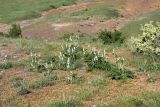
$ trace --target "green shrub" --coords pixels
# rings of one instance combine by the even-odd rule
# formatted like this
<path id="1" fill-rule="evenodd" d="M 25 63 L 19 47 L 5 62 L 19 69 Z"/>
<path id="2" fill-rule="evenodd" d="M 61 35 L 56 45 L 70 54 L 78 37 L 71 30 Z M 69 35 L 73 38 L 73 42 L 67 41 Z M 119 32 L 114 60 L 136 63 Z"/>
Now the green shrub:
<path id="1" fill-rule="evenodd" d="M 21 38 L 22 37 L 22 33 L 20 25 L 14 24 L 13 23 L 12 27 L 9 32 L 8 36 L 14 38 Z"/>
<path id="2" fill-rule="evenodd" d="M 141 27 L 141 33 L 138 38 L 137 37 L 134 41 L 135 46 L 136 44 L 136 48 L 137 52 L 138 52 L 149 55 L 155 55 L 160 56 L 160 22 L 158 22 L 154 24 L 152 23 L 154 22 L 149 22 L 151 23 L 147 23 Z"/>
<path id="3" fill-rule="evenodd" d="M 104 70 L 108 70 L 111 69 L 111 64 L 110 63 L 106 61 L 104 57 L 98 55 L 98 53 L 94 52 L 90 52 L 92 53 L 86 53 L 84 58 L 86 63 L 87 63 L 88 67 L 88 71 L 92 71 L 94 69 Z"/>
<path id="4" fill-rule="evenodd" d="M 29 89 L 28 85 L 24 84 L 22 84 L 18 89 L 17 94 L 19 95 L 23 95 L 31 93 L 30 89 Z"/>
<path id="5" fill-rule="evenodd" d="M 110 75 L 111 79 L 116 80 L 124 80 L 128 78 L 134 79 L 135 78 L 135 74 L 132 72 L 125 69 L 123 70 L 121 70 L 116 67 L 112 66 L 112 68 L 109 73 L 109 77 Z"/>
<path id="6" fill-rule="evenodd" d="M 123 43 L 124 41 L 124 37 L 122 37 L 122 33 L 116 30 L 114 32 L 108 31 L 106 29 L 99 32 L 99 39 L 101 39 L 102 40 L 104 44 L 118 43 Z"/>
<path id="7" fill-rule="evenodd" d="M 8 69 L 13 67 L 13 64 L 10 62 L 5 62 L 0 64 L 0 69 Z"/>
<path id="8" fill-rule="evenodd" d="M 42 73 L 43 72 L 51 72 L 55 69 L 57 69 L 56 64 L 58 61 L 57 62 L 58 57 L 48 57 L 45 59 L 42 58 L 41 55 L 39 55 L 35 53 L 36 54 L 31 53 L 31 60 L 28 65 L 29 65 L 27 69 L 30 71 Z"/>
<path id="9" fill-rule="evenodd" d="M 59 59 L 59 66 L 60 64 L 59 68 L 63 70 L 71 70 L 76 69 L 76 65 L 79 60 L 81 60 L 84 54 L 84 49 L 80 47 L 79 46 L 78 41 L 79 37 L 77 36 L 74 37 L 70 36 L 66 44 L 65 45 L 61 45 L 62 51 L 60 52 Z"/>
<path id="10" fill-rule="evenodd" d="M 105 53 L 101 54 L 101 53 L 98 54 L 97 52 L 93 51 L 90 53 L 86 53 L 84 58 L 86 63 L 87 63 L 88 66 L 88 70 L 91 71 L 95 69 L 102 70 L 108 73 L 112 80 L 113 79 L 118 80 L 130 78 L 135 78 L 135 77 L 134 73 L 125 69 L 123 64 L 122 60 L 117 60 L 116 63 L 117 61 L 117 65 L 114 65 L 110 63 L 110 62 L 106 60 L 104 56 L 105 56 Z M 119 57 L 118 59 L 120 59 Z M 124 68 L 121 68 L 122 67 Z"/>

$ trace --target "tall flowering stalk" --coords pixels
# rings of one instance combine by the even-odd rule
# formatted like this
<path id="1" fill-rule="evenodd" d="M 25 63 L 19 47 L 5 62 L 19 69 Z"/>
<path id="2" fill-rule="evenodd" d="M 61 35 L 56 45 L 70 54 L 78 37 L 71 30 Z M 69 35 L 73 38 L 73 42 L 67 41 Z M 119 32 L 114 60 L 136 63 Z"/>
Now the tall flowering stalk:
<path id="1" fill-rule="evenodd" d="M 124 71 L 125 69 L 125 59 L 123 57 L 119 57 L 116 53 L 116 51 L 117 50 L 113 49 L 112 53 L 115 59 L 116 64 L 119 70 L 120 71 Z"/>
<path id="2" fill-rule="evenodd" d="M 31 53 L 31 61 L 30 65 L 32 69 L 36 69 L 39 64 L 40 66 L 41 61 L 40 57 L 41 57 L 40 53 L 39 55 L 35 53 L 33 53 L 35 54 Z"/>
<path id="3" fill-rule="evenodd" d="M 106 51 L 104 50 L 103 52 L 99 51 L 97 53 L 96 48 L 92 48 L 91 52 L 87 53 L 86 53 L 85 57 L 85 61 L 86 61 L 88 66 L 88 70 L 91 71 L 94 69 L 98 69 L 105 70 L 109 68 L 110 66 L 106 58 Z"/>
<path id="4" fill-rule="evenodd" d="M 80 49 L 78 41 L 79 37 L 77 34 L 76 36 L 72 37 L 71 35 L 68 40 L 65 44 L 61 45 L 61 48 L 62 50 L 59 55 L 59 63 L 60 61 L 59 65 L 62 69 L 69 70 L 74 68 L 74 64 L 77 60 L 79 56 L 79 47 Z M 85 54 L 85 50 L 84 49 L 82 50 L 83 54 Z"/>

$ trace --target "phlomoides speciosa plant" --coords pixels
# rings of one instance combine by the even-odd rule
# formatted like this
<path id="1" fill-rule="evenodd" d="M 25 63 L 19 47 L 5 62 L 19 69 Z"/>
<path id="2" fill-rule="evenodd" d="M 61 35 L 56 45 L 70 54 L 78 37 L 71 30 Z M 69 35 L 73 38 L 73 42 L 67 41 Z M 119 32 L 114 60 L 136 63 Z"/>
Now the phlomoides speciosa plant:
<path id="1" fill-rule="evenodd" d="M 59 55 L 59 66 L 61 69 L 69 71 L 69 73 L 68 80 L 72 81 L 74 77 L 75 74 L 74 74 L 72 70 L 76 69 L 75 66 L 75 64 L 77 61 L 82 59 L 83 55 L 85 55 L 86 51 L 85 49 L 80 47 L 78 42 L 79 38 L 80 37 L 76 35 L 75 37 L 70 36 L 66 43 L 61 45 L 61 48 L 62 50 Z"/>
<path id="2" fill-rule="evenodd" d="M 46 62 L 43 61 L 40 54 L 32 53 L 31 52 L 31 56 L 30 69 L 31 71 L 40 72 L 44 72 L 45 71 L 44 75 L 50 74 L 53 70 L 54 66 L 53 68 L 53 63 L 51 60 L 50 63 Z"/>
<path id="3" fill-rule="evenodd" d="M 125 59 L 122 57 L 118 57 L 117 53 L 116 55 L 116 51 L 117 50 L 113 49 L 112 53 L 114 57 L 116 64 L 116 65 L 120 71 L 124 71 L 125 65 Z"/>
<path id="4" fill-rule="evenodd" d="M 107 63 L 109 62 L 105 60 L 107 60 L 105 57 L 106 53 L 105 49 L 103 52 L 98 51 L 97 53 L 96 48 L 92 48 L 91 52 L 86 53 L 85 58 L 85 62 L 87 62 L 88 67 L 88 71 L 92 71 L 94 69 L 98 69 L 105 70 L 108 65 Z"/>

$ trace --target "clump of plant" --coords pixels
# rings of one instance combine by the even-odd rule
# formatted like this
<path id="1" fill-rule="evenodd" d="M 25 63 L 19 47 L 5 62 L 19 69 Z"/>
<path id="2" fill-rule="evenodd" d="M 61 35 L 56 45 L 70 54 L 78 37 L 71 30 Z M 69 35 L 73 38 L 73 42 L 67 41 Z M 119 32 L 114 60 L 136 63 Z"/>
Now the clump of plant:
<path id="1" fill-rule="evenodd" d="M 70 72 L 69 76 L 65 79 L 66 83 L 71 84 L 79 84 L 84 82 L 85 80 L 86 79 L 82 76 L 77 76 L 77 74 L 75 73 Z"/>
<path id="2" fill-rule="evenodd" d="M 69 73 L 68 77 L 64 80 L 68 83 L 80 83 L 84 82 L 85 79 L 82 76 L 80 77 L 77 76 L 75 72 L 74 74 L 72 70 L 74 70 L 80 67 L 81 66 L 83 65 L 80 63 L 82 60 L 83 56 L 85 53 L 85 52 L 84 48 L 79 47 L 79 42 L 78 44 L 79 36 L 76 35 L 76 36 L 69 35 L 71 36 L 67 39 L 67 43 L 65 45 L 61 45 L 62 51 L 60 52 L 59 59 L 59 68 L 65 70 L 69 71 Z"/>
<path id="3" fill-rule="evenodd" d="M 23 81 L 23 78 L 18 76 L 19 77 L 13 77 L 10 81 L 13 87 L 15 87 L 17 90 L 17 94 L 19 95 L 23 95 L 31 93 L 31 91 L 28 84 L 27 83 Z"/>
<path id="4" fill-rule="evenodd" d="M 46 70 L 44 64 L 43 65 L 42 60 L 40 54 L 39 55 L 35 53 L 36 54 L 31 53 L 31 60 L 29 70 L 31 71 L 44 72 L 42 71 Z"/>
<path id="5" fill-rule="evenodd" d="M 6 62 L 1 63 L 0 65 L 0 69 L 8 69 L 13 67 L 12 63 L 10 62 L 4 61 Z"/>
<path id="6" fill-rule="evenodd" d="M 99 39 L 101 39 L 102 40 L 104 44 L 118 43 L 123 43 L 124 41 L 124 37 L 123 37 L 121 32 L 116 30 L 112 32 L 105 29 L 106 30 L 103 30 L 98 33 L 99 37 Z"/>
<path id="7" fill-rule="evenodd" d="M 43 76 L 45 77 L 39 78 L 39 79 L 35 81 L 30 84 L 29 85 L 30 90 L 31 89 L 35 89 L 44 87 L 51 86 L 55 84 L 55 80 L 59 79 L 58 78 L 55 72 L 50 72 L 52 73 L 48 73 Z"/>
<path id="8" fill-rule="evenodd" d="M 17 38 L 21 38 L 22 37 L 22 33 L 20 25 L 16 24 L 12 24 L 11 28 L 9 32 L 8 37 Z"/>
<path id="9" fill-rule="evenodd" d="M 155 22 L 155 24 L 152 20 L 151 22 L 145 24 L 141 26 L 141 32 L 137 38 L 133 38 L 136 51 L 137 52 L 150 57 L 151 58 L 153 63 L 146 66 L 146 64 L 143 69 L 144 69 L 148 71 L 158 71 L 160 67 L 159 68 L 160 54 L 160 22 Z M 146 62 L 151 63 L 147 61 L 150 61 L 148 60 L 146 61 Z"/>
<path id="10" fill-rule="evenodd" d="M 135 77 L 134 73 L 126 69 L 125 68 L 125 59 L 122 57 L 118 57 L 118 56 L 115 51 L 114 49 L 113 51 L 113 55 L 115 59 L 116 63 L 116 67 L 115 65 L 112 65 L 112 68 L 110 73 L 110 77 L 113 79 L 118 80 L 122 80 L 120 79 L 124 80 L 128 78 L 133 78 L 131 79 L 135 78 Z"/>
<path id="11" fill-rule="evenodd" d="M 88 67 L 88 71 L 92 71 L 94 69 L 105 70 L 109 70 L 111 67 L 110 63 L 104 58 L 105 56 L 105 49 L 103 53 L 98 52 L 97 53 L 95 49 L 92 49 L 92 51 L 87 53 L 86 53 L 84 58 L 86 63 L 87 63 Z"/>
<path id="12" fill-rule="evenodd" d="M 31 93 L 30 89 L 29 89 L 28 85 L 24 84 L 22 84 L 19 88 L 18 86 L 17 94 L 19 95 L 23 95 Z"/>
<path id="13" fill-rule="evenodd" d="M 69 38 L 67 43 L 65 45 L 61 45 L 62 51 L 60 52 L 59 59 L 59 64 L 61 69 L 66 70 L 71 70 L 76 69 L 75 66 L 76 62 L 82 58 L 84 49 L 83 49 L 80 47 L 79 46 L 78 41 L 79 37 L 77 36 L 74 37 L 70 36 L 70 38 Z"/>
<path id="14" fill-rule="evenodd" d="M 105 55 L 105 49 L 103 53 L 97 52 L 96 51 L 94 48 L 91 52 L 86 54 L 84 59 L 85 59 L 86 64 L 87 62 L 88 70 L 91 71 L 95 69 L 106 71 L 112 79 L 119 80 L 127 78 L 135 78 L 135 77 L 134 73 L 130 71 L 125 69 L 124 66 L 124 58 L 121 58 L 116 55 L 115 54 L 116 65 L 111 64 L 110 62 L 106 60 Z"/>
<path id="15" fill-rule="evenodd" d="M 41 56 L 40 54 L 32 53 L 31 54 L 31 60 L 29 66 L 28 65 L 29 71 L 40 72 L 40 73 L 45 72 L 43 73 L 47 72 L 51 72 L 56 69 L 56 67 L 55 63 L 57 63 L 56 60 L 57 62 L 57 57 L 51 57 L 44 60 Z"/>
<path id="16" fill-rule="evenodd" d="M 155 55 L 160 56 L 160 22 L 153 23 L 152 21 L 149 23 L 144 24 L 141 28 L 141 34 L 137 37 L 139 38 L 136 38 L 134 42 L 136 46 L 137 52 L 138 52 L 149 55 Z"/>

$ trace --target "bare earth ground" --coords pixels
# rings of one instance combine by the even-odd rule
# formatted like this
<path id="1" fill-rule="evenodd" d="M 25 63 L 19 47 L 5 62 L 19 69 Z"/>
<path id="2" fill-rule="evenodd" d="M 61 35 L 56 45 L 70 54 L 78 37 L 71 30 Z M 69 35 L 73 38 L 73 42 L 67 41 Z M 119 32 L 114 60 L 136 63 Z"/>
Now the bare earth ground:
<path id="1" fill-rule="evenodd" d="M 26 38 L 47 39 L 52 39 L 53 36 L 62 35 L 66 31 L 73 32 L 82 31 L 80 32 L 91 33 L 89 34 L 95 33 L 101 29 L 109 29 L 111 30 L 120 28 L 133 19 L 137 16 L 146 12 L 155 10 L 160 7 L 160 0 L 121 0 L 127 4 L 124 8 L 119 10 L 124 17 L 120 18 L 112 19 L 102 22 L 98 22 L 93 18 L 89 18 L 91 19 L 81 22 L 77 22 L 55 23 L 47 23 L 41 24 L 34 28 L 24 29 L 23 34 Z M 75 85 L 71 84 L 71 85 L 66 84 L 62 81 L 57 81 L 55 85 L 53 86 L 35 90 L 30 94 L 22 96 L 16 96 L 16 94 L 16 90 L 10 85 L 9 78 L 16 76 L 20 76 L 29 81 L 29 80 L 38 78 L 42 75 L 36 74 L 38 73 L 26 72 L 20 68 L 13 68 L 4 73 L 4 77 L 0 81 L 0 98 L 7 107 L 7 102 L 6 100 L 8 96 L 15 96 L 17 101 L 26 101 L 32 104 L 41 104 L 46 103 L 51 100 L 61 99 L 65 96 L 71 95 L 72 91 L 76 89 L 80 89 L 82 87 L 79 85 Z M 119 82 L 107 79 L 107 86 L 103 89 L 96 89 L 97 94 L 92 98 L 92 101 L 99 101 L 104 100 L 104 102 L 122 96 L 130 94 L 133 95 L 137 95 L 144 91 L 144 90 L 156 92 L 160 92 L 160 81 L 159 83 L 160 78 L 158 75 L 150 74 L 155 76 L 158 81 L 153 84 L 146 81 L 148 74 L 137 72 L 137 68 L 128 68 L 133 71 L 138 75 L 137 79 L 130 80 L 122 86 Z M 17 21 L 22 27 L 26 27 L 30 25 L 41 21 L 50 16 L 56 15 L 60 13 L 71 13 L 75 12 L 96 6 L 98 3 L 102 3 L 102 0 L 97 0 L 96 2 L 92 2 L 82 3 L 71 6 L 63 7 L 46 12 L 42 13 L 42 17 L 36 19 L 21 21 Z M 16 60 L 25 56 L 24 52 L 17 55 L 15 47 L 12 43 L 5 47 L 0 46 L 0 61 L 3 61 L 5 56 L 7 55 L 8 59 Z M 119 50 L 117 54 L 124 57 L 127 59 L 132 59 L 132 53 L 126 52 L 123 50 Z M 0 24 L 0 32 L 4 32 L 7 33 L 10 26 L 6 24 Z M 89 80 L 91 78 L 95 78 L 97 74 L 96 73 L 91 73 L 83 72 L 83 75 Z M 91 106 L 91 101 L 85 101 L 86 107 Z M 59 74 L 62 80 L 66 72 L 63 72 Z M 111 54 L 107 54 L 111 61 L 113 58 Z M 103 74 L 98 74 L 104 78 Z M 117 1 L 119 0 L 115 0 L 115 2 Z"/>

